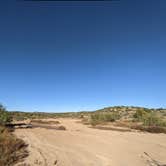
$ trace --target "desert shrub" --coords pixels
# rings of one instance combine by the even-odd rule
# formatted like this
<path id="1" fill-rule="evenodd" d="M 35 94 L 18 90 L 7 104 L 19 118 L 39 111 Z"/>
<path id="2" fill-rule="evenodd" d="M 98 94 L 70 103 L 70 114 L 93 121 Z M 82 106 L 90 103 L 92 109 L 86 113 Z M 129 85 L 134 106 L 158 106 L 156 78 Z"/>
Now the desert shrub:
<path id="1" fill-rule="evenodd" d="M 0 125 L 5 125 L 7 123 L 11 122 L 12 119 L 9 113 L 10 112 L 7 112 L 5 108 L 1 105 L 0 106 Z"/>
<path id="2" fill-rule="evenodd" d="M 113 122 L 120 118 L 120 115 L 118 113 L 114 112 L 115 113 L 108 113 L 104 115 L 104 120 L 107 122 Z"/>
<path id="3" fill-rule="evenodd" d="M 1 105 L 0 106 L 0 166 L 9 166 L 14 165 L 14 164 L 28 155 L 28 153 L 26 150 L 26 145 L 23 140 L 17 138 L 10 132 L 14 130 L 11 128 L 7 128 L 4 126 L 12 121 L 12 117 L 11 117 L 9 112 L 7 112 L 5 108 Z"/>
<path id="4" fill-rule="evenodd" d="M 17 138 L 8 131 L 9 130 L 2 126 L 0 126 L 0 166 L 9 166 L 14 165 L 14 164 L 28 155 L 28 152 L 26 150 L 26 145 L 23 140 Z"/>
<path id="5" fill-rule="evenodd" d="M 96 125 L 104 122 L 113 122 L 120 118 L 120 115 L 118 113 L 114 112 L 115 113 L 95 113 L 91 115 L 91 121 L 90 121 L 92 125 Z"/>
<path id="6" fill-rule="evenodd" d="M 96 113 L 94 114 L 92 114 L 91 117 L 90 123 L 95 126 L 96 125 L 100 123 L 101 123 L 102 119 L 102 114 Z"/>
<path id="7" fill-rule="evenodd" d="M 149 113 L 144 110 L 137 110 L 135 114 L 132 116 L 136 119 L 134 120 L 141 121 L 143 120 L 141 119 L 145 119 L 143 118 L 147 117 L 148 114 Z"/>
<path id="8" fill-rule="evenodd" d="M 166 126 L 166 122 L 154 112 L 148 112 L 144 110 L 137 110 L 135 114 L 133 116 L 135 121 L 142 122 L 143 125 L 146 126 L 159 126 L 163 127 Z"/>
<path id="9" fill-rule="evenodd" d="M 151 114 L 148 114 L 148 116 L 145 116 L 147 117 L 143 119 L 143 124 L 146 126 L 159 126 L 163 127 L 166 126 L 166 122 L 162 119 L 153 113 L 149 113 Z"/>

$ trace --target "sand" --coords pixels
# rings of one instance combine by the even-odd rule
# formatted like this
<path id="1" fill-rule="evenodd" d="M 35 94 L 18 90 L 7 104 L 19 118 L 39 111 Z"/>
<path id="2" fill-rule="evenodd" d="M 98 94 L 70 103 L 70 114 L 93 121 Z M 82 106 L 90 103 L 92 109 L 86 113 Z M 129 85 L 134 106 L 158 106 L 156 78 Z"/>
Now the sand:
<path id="1" fill-rule="evenodd" d="M 139 132 L 125 132 L 106 130 L 102 130 L 90 128 L 86 125 L 80 123 L 75 119 L 71 119 L 66 118 L 62 119 L 57 119 L 68 129 L 64 131 L 49 129 L 40 128 L 28 129 L 16 129 L 15 134 L 29 144 L 28 148 L 29 152 L 29 157 L 25 159 L 24 163 L 26 163 L 32 166 L 40 165 L 41 166 L 90 166 L 158 166 L 166 164 L 166 134 L 155 134 Z"/>

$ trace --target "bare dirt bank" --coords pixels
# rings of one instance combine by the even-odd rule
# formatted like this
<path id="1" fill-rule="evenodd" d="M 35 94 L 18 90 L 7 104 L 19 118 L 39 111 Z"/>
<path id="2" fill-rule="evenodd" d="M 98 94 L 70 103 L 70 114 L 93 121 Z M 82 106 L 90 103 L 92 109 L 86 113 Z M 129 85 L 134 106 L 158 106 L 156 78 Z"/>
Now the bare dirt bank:
<path id="1" fill-rule="evenodd" d="M 40 128 L 28 129 L 18 129 L 14 132 L 18 137 L 26 141 L 29 145 L 28 149 L 30 153 L 29 157 L 23 162 L 33 166 L 39 165 L 44 166 L 105 166 L 164 166 L 166 163 L 166 134 L 155 134 L 135 132 L 121 132 L 117 131 L 105 130 L 94 129 L 77 122 L 79 120 L 71 119 L 59 119 L 60 123 L 65 126 L 67 130 L 61 131 L 49 129 Z"/>

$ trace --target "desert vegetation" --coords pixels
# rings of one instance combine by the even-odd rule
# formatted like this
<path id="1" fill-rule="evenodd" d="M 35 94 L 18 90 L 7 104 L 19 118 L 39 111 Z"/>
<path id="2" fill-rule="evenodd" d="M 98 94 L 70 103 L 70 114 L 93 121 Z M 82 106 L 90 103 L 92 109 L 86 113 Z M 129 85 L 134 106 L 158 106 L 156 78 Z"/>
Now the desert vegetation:
<path id="1" fill-rule="evenodd" d="M 7 112 L 4 106 L 0 104 L 0 125 L 4 125 L 11 122 L 12 120 L 12 118 L 9 112 Z"/>
<path id="2" fill-rule="evenodd" d="M 150 108 L 152 109 L 142 107 L 126 106 L 116 106 L 112 107 L 108 107 L 101 109 L 89 112 L 84 111 L 80 112 L 57 113 L 53 113 L 33 112 L 22 112 L 14 111 L 16 112 L 11 112 L 10 115 L 13 119 L 18 121 L 21 120 L 29 119 L 33 122 L 36 123 L 49 124 L 53 124 L 57 122 L 53 121 L 55 122 L 47 121 L 42 121 L 42 119 L 47 119 L 68 118 L 77 118 L 82 119 L 83 124 L 89 124 L 93 126 L 106 124 L 110 123 L 116 126 L 126 127 L 143 131 L 153 132 L 158 133 L 163 132 L 161 133 L 166 133 L 166 109 L 161 108 L 155 109 Z M 8 120 L 10 121 L 10 117 Z"/>
<path id="3" fill-rule="evenodd" d="M 158 113 L 153 111 L 137 110 L 135 114 L 133 116 L 134 120 L 133 118 L 133 121 L 142 122 L 143 125 L 148 126 L 153 126 L 166 127 L 166 122 Z"/>
<path id="4" fill-rule="evenodd" d="M 31 121 L 31 123 L 35 123 L 44 124 L 52 124 L 50 125 L 55 124 L 59 124 L 61 123 L 57 120 L 45 120 L 39 119 L 35 119 Z"/>
<path id="5" fill-rule="evenodd" d="M 17 162 L 23 159 L 28 156 L 28 153 L 26 149 L 27 146 L 24 141 L 15 137 L 12 133 L 13 129 L 11 128 L 6 128 L 6 124 L 10 123 L 12 120 L 12 118 L 9 112 L 7 112 L 5 108 L 1 105 L 0 106 L 0 165 L 3 166 L 11 166 Z"/>
<path id="6" fill-rule="evenodd" d="M 118 112 L 112 112 L 114 113 L 109 112 L 111 113 L 93 113 L 90 117 L 90 121 L 91 125 L 96 126 L 94 125 L 101 124 L 107 122 L 113 122 L 121 118 L 120 117 L 120 116 Z"/>
<path id="7" fill-rule="evenodd" d="M 79 161 L 75 158 L 73 158 L 73 154 L 87 157 L 87 161 L 97 162 L 102 159 L 96 158 L 96 149 L 92 148 L 98 147 L 99 156 L 102 156 L 104 152 L 106 157 L 108 155 L 107 151 L 113 149 L 114 143 L 117 150 L 117 144 L 123 143 L 119 147 L 119 151 L 117 155 L 123 150 L 122 148 L 126 143 L 126 150 L 129 146 L 128 142 L 122 140 L 129 138 L 131 143 L 138 144 L 140 147 L 140 143 L 145 142 L 144 146 L 142 146 L 142 152 L 149 151 L 149 140 L 154 137 L 153 141 L 158 137 L 162 142 L 161 146 L 165 146 L 165 134 L 146 134 L 146 132 L 157 133 L 166 133 L 166 109 L 150 109 L 139 107 L 124 107 L 126 106 L 109 107 L 90 112 L 81 111 L 83 112 L 56 113 L 28 112 L 9 112 L 1 105 L 0 124 L 0 166 L 11 166 L 19 161 L 23 160 L 22 164 L 39 165 L 53 165 L 53 163 L 59 164 L 59 165 L 65 161 L 65 165 L 69 165 L 68 160 L 69 162 L 68 156 L 66 156 L 66 151 L 68 151 L 67 155 L 70 155 L 71 163 L 76 163 L 72 165 L 78 165 L 79 162 L 83 164 L 86 160 Z M 156 144 L 151 140 L 151 144 L 152 150 L 156 145 L 156 149 L 161 150 L 156 139 Z M 91 145 L 93 146 L 90 148 L 94 150 L 91 157 L 87 154 Z M 17 126 L 13 135 L 13 128 L 8 128 L 11 124 Z M 28 130 L 25 124 L 21 128 L 18 124 L 22 125 L 22 124 L 26 123 L 31 125 Z M 28 151 L 31 152 L 30 159 L 24 160 L 24 158 L 28 156 Z M 130 148 L 138 154 L 137 149 L 132 146 Z M 27 146 L 22 139 L 26 140 L 29 144 L 27 152 Z M 114 149 L 111 156 L 107 158 L 109 163 L 112 162 L 108 159 L 114 154 Z M 79 150 L 83 146 L 86 151 Z M 148 157 L 143 154 L 145 161 Z M 142 138 L 141 135 L 142 133 L 146 139 Z M 121 134 L 120 140 L 117 135 Z M 94 140 L 89 144 L 89 140 Z M 113 144 L 107 143 L 110 142 L 114 141 Z M 100 130 L 109 130 L 104 132 Z M 132 160 L 129 154 L 128 158 Z M 82 144 L 85 140 L 86 144 Z M 78 148 L 78 144 L 82 145 Z M 142 141 L 137 141 L 138 138 Z M 143 131 L 141 133 L 136 131 Z M 106 147 L 102 149 L 103 145 Z M 123 160 L 127 161 L 125 157 Z M 136 158 L 135 160 L 140 160 Z"/>
<path id="8" fill-rule="evenodd" d="M 135 114 L 133 116 L 133 121 L 136 122 L 140 122 L 140 125 L 133 125 L 132 128 L 139 129 L 139 130 L 151 132 L 156 133 L 166 133 L 166 121 L 162 115 L 161 117 L 161 114 L 156 111 L 142 110 L 137 110 Z"/>
<path id="9" fill-rule="evenodd" d="M 17 111 L 13 111 L 11 112 L 10 113 L 10 114 L 14 120 L 19 121 L 25 120 L 28 119 L 34 120 L 37 119 L 42 119 L 57 118 L 79 118 L 82 116 L 80 115 L 85 115 L 89 113 L 87 112 L 75 112 L 59 113 L 53 113 L 37 112 L 25 112 Z"/>
<path id="10" fill-rule="evenodd" d="M 105 125 L 109 124 L 114 126 L 123 127 L 139 130 L 144 131 L 155 133 L 166 133 L 166 120 L 165 116 L 166 110 L 161 108 L 159 109 L 151 109 L 139 107 L 132 107 L 118 106 L 116 107 L 109 107 L 98 110 L 87 115 L 88 116 L 83 117 L 82 122 L 85 124 L 89 124 L 96 128 L 105 129 L 103 128 L 108 129 L 108 128 L 113 130 L 115 128 L 109 127 L 105 127 L 99 125 Z M 124 130 L 128 131 L 127 129 Z M 120 130 L 122 129 L 117 129 Z"/>

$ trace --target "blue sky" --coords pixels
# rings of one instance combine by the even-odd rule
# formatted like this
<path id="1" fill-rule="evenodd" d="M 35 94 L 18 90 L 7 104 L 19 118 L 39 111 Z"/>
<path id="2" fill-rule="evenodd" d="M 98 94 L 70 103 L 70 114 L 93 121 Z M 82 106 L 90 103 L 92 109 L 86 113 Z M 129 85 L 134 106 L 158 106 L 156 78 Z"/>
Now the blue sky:
<path id="1" fill-rule="evenodd" d="M 141 0 L 137 1 L 129 0 L 122 0 L 111 2 L 31 2 L 8 0 L 1 3 L 0 8 L 0 102 L 6 106 L 8 110 L 31 111 L 61 112 L 74 111 L 93 110 L 108 106 L 121 105 L 129 105 L 151 107 L 166 107 L 166 20 L 166 0 Z"/>

